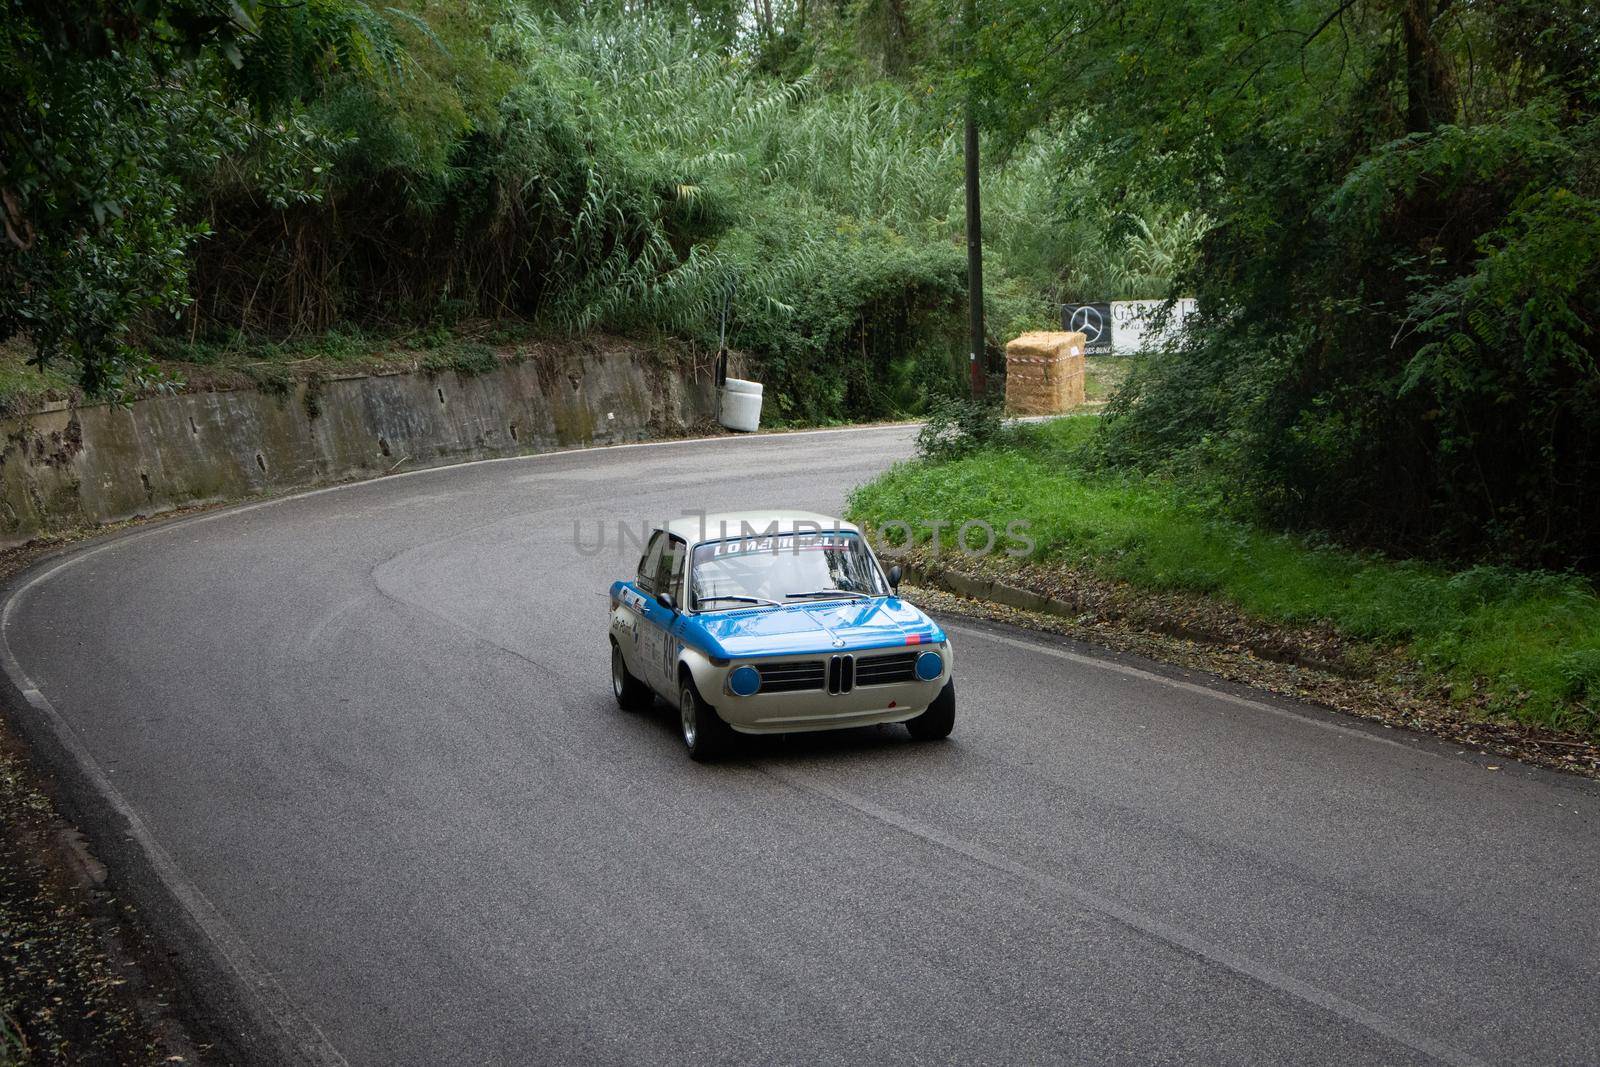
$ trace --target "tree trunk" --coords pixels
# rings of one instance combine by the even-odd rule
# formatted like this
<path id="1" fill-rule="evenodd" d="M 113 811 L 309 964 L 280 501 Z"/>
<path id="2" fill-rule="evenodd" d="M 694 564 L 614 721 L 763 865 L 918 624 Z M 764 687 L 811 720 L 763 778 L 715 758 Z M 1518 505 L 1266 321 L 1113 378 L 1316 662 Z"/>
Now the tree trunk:
<path id="1" fill-rule="evenodd" d="M 1448 60 L 1437 38 L 1452 0 L 1403 0 L 1402 19 L 1405 43 L 1408 133 L 1425 132 L 1454 118 L 1456 105 L 1454 85 Z"/>

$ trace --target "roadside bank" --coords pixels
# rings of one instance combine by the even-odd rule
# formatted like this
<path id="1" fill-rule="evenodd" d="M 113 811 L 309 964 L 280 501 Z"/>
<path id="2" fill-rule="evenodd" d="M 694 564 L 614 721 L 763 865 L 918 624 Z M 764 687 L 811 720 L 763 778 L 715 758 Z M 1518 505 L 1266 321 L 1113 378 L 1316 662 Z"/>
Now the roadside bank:
<path id="1" fill-rule="evenodd" d="M 915 527 L 904 559 L 923 583 L 969 602 L 1027 614 L 1033 623 L 1091 641 L 1185 663 L 1272 690 L 1291 692 L 1360 714 L 1580 773 L 1600 774 L 1600 725 L 1594 710 L 1600 691 L 1600 598 L 1584 578 L 1482 567 L 1460 569 L 1382 558 L 1253 528 L 1166 482 L 1093 468 L 1078 451 L 1090 432 L 1089 419 L 1066 419 L 1008 430 L 1001 439 L 952 458 L 909 462 L 855 491 L 850 517 L 880 530 L 898 521 Z M 978 520 L 997 530 L 1026 519 L 1037 547 L 1026 557 L 931 550 L 929 524 L 940 523 L 948 540 L 963 524 Z"/>

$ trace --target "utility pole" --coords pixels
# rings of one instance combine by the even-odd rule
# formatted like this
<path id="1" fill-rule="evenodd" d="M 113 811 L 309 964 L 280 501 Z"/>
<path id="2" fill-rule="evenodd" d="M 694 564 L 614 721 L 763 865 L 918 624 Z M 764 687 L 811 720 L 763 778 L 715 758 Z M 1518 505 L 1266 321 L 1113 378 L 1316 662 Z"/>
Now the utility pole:
<path id="1" fill-rule="evenodd" d="M 982 245 L 979 176 L 979 140 L 972 89 L 966 103 L 965 140 L 966 235 L 968 258 L 969 308 L 969 359 L 972 395 L 976 400 L 986 392 L 984 312 L 983 308 Z M 969 60 L 974 51 L 977 28 L 975 0 L 965 0 L 965 20 Z"/>

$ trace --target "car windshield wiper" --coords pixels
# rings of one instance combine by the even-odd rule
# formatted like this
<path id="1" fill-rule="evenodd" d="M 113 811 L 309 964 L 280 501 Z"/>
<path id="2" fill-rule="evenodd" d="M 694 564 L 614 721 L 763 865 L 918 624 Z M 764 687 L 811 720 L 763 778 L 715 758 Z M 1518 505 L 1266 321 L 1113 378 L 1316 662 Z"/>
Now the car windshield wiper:
<path id="1" fill-rule="evenodd" d="M 731 601 L 755 604 L 763 604 L 775 606 L 781 606 L 777 601 L 745 595 L 707 595 L 695 597 L 697 604 L 718 601 Z"/>
<path id="2" fill-rule="evenodd" d="M 870 594 L 859 591 L 834 588 L 802 592 L 794 592 L 785 594 L 786 598 L 837 598 L 841 597 L 852 598 L 871 598 Z"/>

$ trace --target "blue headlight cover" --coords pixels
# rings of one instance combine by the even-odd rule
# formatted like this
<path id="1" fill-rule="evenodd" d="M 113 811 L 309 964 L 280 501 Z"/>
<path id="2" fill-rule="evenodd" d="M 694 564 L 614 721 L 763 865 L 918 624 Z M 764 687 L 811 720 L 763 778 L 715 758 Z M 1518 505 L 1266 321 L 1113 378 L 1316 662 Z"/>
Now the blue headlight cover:
<path id="1" fill-rule="evenodd" d="M 915 666 L 916 675 L 921 681 L 934 681 L 941 675 L 943 668 L 943 661 L 940 653 L 933 651 L 925 651 L 918 656 Z"/>
<path id="2" fill-rule="evenodd" d="M 749 696 L 754 694 L 760 689 L 761 681 L 759 672 L 753 667 L 747 665 L 736 668 L 729 676 L 729 688 L 737 696 Z"/>

